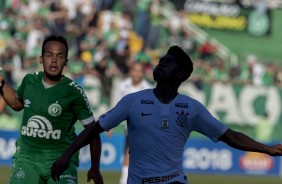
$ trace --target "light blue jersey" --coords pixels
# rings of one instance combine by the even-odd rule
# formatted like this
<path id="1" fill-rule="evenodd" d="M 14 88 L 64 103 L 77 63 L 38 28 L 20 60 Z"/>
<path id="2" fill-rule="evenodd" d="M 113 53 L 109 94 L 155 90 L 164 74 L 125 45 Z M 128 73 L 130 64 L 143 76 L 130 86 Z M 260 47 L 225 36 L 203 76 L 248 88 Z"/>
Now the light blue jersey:
<path id="1" fill-rule="evenodd" d="M 227 129 L 227 127 L 211 115 L 205 107 L 195 99 L 179 94 L 168 104 L 162 104 L 155 96 L 152 89 L 149 89 L 130 94 L 121 99 L 114 108 L 99 118 L 100 125 L 106 131 L 116 126 L 126 119 L 128 123 L 128 130 L 130 154 L 130 158 L 128 184 L 139 184 L 160 183 L 165 184 L 177 181 L 187 184 L 187 181 L 182 167 L 184 146 L 192 131 L 196 131 L 205 135 L 215 142 Z"/>

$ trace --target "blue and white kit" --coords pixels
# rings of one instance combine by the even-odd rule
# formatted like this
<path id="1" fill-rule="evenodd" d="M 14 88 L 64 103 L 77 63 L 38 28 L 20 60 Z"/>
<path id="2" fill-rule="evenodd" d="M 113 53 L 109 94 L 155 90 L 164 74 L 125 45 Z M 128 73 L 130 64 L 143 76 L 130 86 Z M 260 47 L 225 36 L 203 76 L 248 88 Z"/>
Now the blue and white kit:
<path id="1" fill-rule="evenodd" d="M 210 138 L 212 141 L 217 142 L 219 137 L 227 130 L 226 126 L 210 114 L 210 112 L 198 101 L 189 97 L 179 94 L 168 104 L 161 103 L 154 94 L 153 89 L 148 89 L 127 95 L 120 100 L 115 107 L 106 113 L 99 117 L 100 126 L 107 131 L 116 126 L 123 121 L 127 119 L 129 142 L 130 158 L 128 184 L 139 184 L 160 183 L 165 184 L 177 181 L 184 183 L 188 183 L 182 167 L 184 146 L 192 131 L 196 131 L 201 133 Z"/>

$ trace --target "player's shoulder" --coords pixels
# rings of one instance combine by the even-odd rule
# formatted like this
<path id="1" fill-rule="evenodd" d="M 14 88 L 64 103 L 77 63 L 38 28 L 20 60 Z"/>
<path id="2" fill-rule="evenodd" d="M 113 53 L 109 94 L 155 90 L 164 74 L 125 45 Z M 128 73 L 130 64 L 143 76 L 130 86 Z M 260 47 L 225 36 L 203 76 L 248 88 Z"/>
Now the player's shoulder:
<path id="1" fill-rule="evenodd" d="M 180 101 L 187 103 L 188 103 L 193 106 L 196 106 L 201 105 L 201 102 L 200 102 L 196 99 L 189 96 L 183 94 L 179 94 Z"/>
<path id="2" fill-rule="evenodd" d="M 152 96 L 153 92 L 153 89 L 144 89 L 146 90 L 142 90 L 128 94 L 123 97 L 123 99 L 130 101 L 135 101 L 143 97 L 148 97 Z"/>
<path id="3" fill-rule="evenodd" d="M 77 83 L 71 79 L 65 76 L 64 77 L 62 85 L 64 85 L 64 87 L 66 87 L 69 91 L 70 92 L 84 94 L 84 91 L 82 87 Z"/>
<path id="4" fill-rule="evenodd" d="M 42 80 L 43 72 L 39 71 L 41 72 L 31 72 L 26 74 L 23 79 L 25 81 L 33 81 L 38 82 L 36 81 Z"/>
<path id="5" fill-rule="evenodd" d="M 152 94 L 153 89 L 143 89 L 145 90 L 141 90 L 136 92 L 131 93 L 125 96 L 135 97 L 134 98 L 141 96 L 148 95 Z"/>

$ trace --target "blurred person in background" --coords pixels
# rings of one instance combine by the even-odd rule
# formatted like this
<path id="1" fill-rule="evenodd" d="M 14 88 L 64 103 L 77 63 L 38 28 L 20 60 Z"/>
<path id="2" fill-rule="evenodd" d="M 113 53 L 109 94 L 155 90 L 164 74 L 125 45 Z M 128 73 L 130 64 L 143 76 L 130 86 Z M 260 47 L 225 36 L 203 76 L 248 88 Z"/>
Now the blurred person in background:
<path id="1" fill-rule="evenodd" d="M 144 42 L 145 46 L 148 38 L 149 30 L 151 24 L 150 9 L 152 1 L 153 0 L 137 0 L 137 14 L 135 15 L 136 21 L 135 30 L 138 36 L 142 38 Z"/>
<path id="2" fill-rule="evenodd" d="M 280 88 L 282 88 L 282 66 L 277 66 L 276 69 L 274 81 L 275 81 L 275 85 Z"/>
<path id="3" fill-rule="evenodd" d="M 271 142 L 272 140 L 273 131 L 275 126 L 275 122 L 271 122 L 269 119 L 269 116 L 267 112 L 264 112 L 261 118 L 255 128 L 255 136 L 258 141 L 267 142 Z"/>
<path id="4" fill-rule="evenodd" d="M 188 184 L 187 178 L 183 170 L 183 158 L 184 146 L 193 130 L 201 133 L 215 142 L 221 141 L 225 143 L 229 146 L 239 150 L 264 153 L 273 156 L 282 156 L 282 145 L 278 144 L 269 146 L 256 141 L 242 133 L 234 131 L 217 119 L 198 101 L 188 96 L 177 93 L 180 85 L 189 78 L 193 70 L 193 64 L 189 56 L 179 46 L 172 46 L 160 60 L 153 73 L 154 79 L 157 83 L 155 89 L 148 89 L 133 93 L 127 95 L 120 100 L 114 108 L 99 117 L 99 120 L 88 129 L 81 132 L 68 149 L 66 149 L 59 159 L 55 161 L 51 169 L 52 176 L 56 181 L 60 180 L 60 176 L 69 166 L 71 156 L 77 151 L 99 135 L 102 132 L 107 131 L 118 125 L 125 120 L 127 120 L 128 130 L 130 157 L 128 179 L 127 184 L 146 183 L 179 184 Z"/>
<path id="5" fill-rule="evenodd" d="M 131 65 L 129 72 L 129 77 L 123 79 L 120 83 L 116 84 L 119 85 L 115 88 L 119 90 L 115 93 L 117 93 L 115 100 L 118 101 L 123 97 L 128 94 L 147 89 L 154 87 L 143 77 L 145 77 L 145 73 L 143 63 L 135 62 Z M 124 154 L 121 172 L 120 184 L 126 184 L 127 182 L 128 175 L 129 159 L 129 148 L 128 139 L 127 126 L 126 122 L 124 122 L 125 130 L 125 145 Z M 106 133 L 107 136 L 111 136 L 113 132 L 113 129 L 112 129 Z"/>
<path id="6" fill-rule="evenodd" d="M 20 135 L 16 143 L 16 151 L 14 155 L 12 174 L 10 178 L 10 184 L 16 184 L 23 183 L 36 184 L 41 183 L 52 184 L 56 183 L 50 176 L 50 169 L 52 163 L 73 140 L 76 137 L 74 125 L 78 119 L 87 128 L 95 121 L 94 116 L 89 106 L 89 102 L 82 88 L 74 82 L 62 74 L 64 68 L 68 62 L 68 44 L 64 37 L 55 35 L 50 35 L 44 39 L 42 46 L 42 52 L 40 58 L 40 62 L 43 66 L 43 71 L 30 73 L 25 76 L 17 90 L 14 90 L 9 84 L 5 82 L 4 77 L 0 74 L 0 92 L 1 96 L 10 107 L 16 111 L 23 110 L 23 114 Z M 90 143 L 90 152 L 92 161 L 90 170 L 88 172 L 88 181 L 93 179 L 96 184 L 103 184 L 103 179 L 100 173 L 100 169 L 101 141 L 99 136 Z M 71 166 L 64 174 L 60 183 L 65 184 L 70 183 L 77 183 L 77 168 L 79 164 L 78 155 L 78 151 L 72 158 Z"/>

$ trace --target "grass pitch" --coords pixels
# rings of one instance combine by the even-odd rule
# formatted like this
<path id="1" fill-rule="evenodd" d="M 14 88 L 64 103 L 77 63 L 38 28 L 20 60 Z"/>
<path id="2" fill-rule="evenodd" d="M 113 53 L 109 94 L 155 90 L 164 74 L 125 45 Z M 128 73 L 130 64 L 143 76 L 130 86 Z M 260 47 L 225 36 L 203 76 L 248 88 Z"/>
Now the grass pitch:
<path id="1" fill-rule="evenodd" d="M 238 176 L 232 175 L 234 176 L 226 175 L 215 175 L 193 174 L 187 174 L 189 180 L 189 184 L 281 184 L 282 182 L 282 178 L 276 177 L 251 176 Z M 119 172 L 111 172 L 107 171 L 106 173 L 105 170 L 102 174 L 104 179 L 104 183 L 107 184 L 119 184 L 119 180 L 120 174 Z M 0 183 L 3 184 L 7 184 L 11 172 L 11 168 L 9 167 L 0 167 Z M 79 171 L 78 175 L 79 183 L 80 184 L 87 184 L 87 171 Z M 93 183 L 93 181 L 92 181 L 88 183 Z"/>

